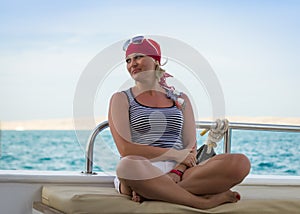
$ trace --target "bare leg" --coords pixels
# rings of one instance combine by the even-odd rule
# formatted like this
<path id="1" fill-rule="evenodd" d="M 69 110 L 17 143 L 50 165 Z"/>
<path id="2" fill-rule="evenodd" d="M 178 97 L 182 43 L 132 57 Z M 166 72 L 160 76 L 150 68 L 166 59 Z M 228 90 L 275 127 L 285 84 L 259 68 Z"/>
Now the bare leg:
<path id="1" fill-rule="evenodd" d="M 167 175 L 163 174 L 160 170 L 155 167 L 148 161 L 144 159 L 139 159 L 142 161 L 135 161 L 138 159 L 134 158 L 127 157 L 123 158 L 117 168 L 118 177 L 122 178 L 123 182 L 122 181 L 121 185 L 125 185 L 140 195 L 148 199 L 159 200 L 174 203 L 185 205 L 197 208 L 206 209 L 214 207 L 227 202 L 237 202 L 237 193 L 232 192 L 228 191 L 207 197 L 202 197 L 194 195 L 177 184 Z"/>
<path id="2" fill-rule="evenodd" d="M 218 205 L 229 202 L 238 202 L 237 193 L 228 191 L 207 197 L 203 197 L 192 194 L 182 188 L 166 175 L 160 177 L 147 180 L 127 180 L 126 183 L 136 192 L 137 192 L 144 197 L 148 199 L 159 200 L 174 203 L 180 204 L 202 209 L 206 209 L 218 206 Z"/>
<path id="3" fill-rule="evenodd" d="M 119 178 L 120 182 L 120 193 L 133 197 L 130 199 L 136 202 L 143 202 L 144 200 L 145 199 L 130 188 L 130 187 L 126 185 L 126 181 L 122 179 Z"/>
<path id="4" fill-rule="evenodd" d="M 179 185 L 188 191 L 194 194 L 200 195 L 215 194 L 227 191 L 235 185 L 239 183 L 246 177 L 249 172 L 250 168 L 250 163 L 247 157 L 243 155 L 237 154 L 222 154 L 214 157 L 210 159 L 205 163 L 203 165 L 199 165 L 189 169 L 184 173 L 183 178 Z"/>

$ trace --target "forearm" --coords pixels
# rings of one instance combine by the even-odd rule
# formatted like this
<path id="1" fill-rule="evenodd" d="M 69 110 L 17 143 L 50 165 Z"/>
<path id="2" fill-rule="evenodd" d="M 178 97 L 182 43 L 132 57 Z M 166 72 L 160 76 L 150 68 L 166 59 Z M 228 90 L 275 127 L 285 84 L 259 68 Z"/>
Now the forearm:
<path id="1" fill-rule="evenodd" d="M 179 164 L 173 169 L 178 170 L 182 172 L 186 172 L 185 171 L 188 167 L 186 165 L 182 164 Z"/>
<path id="2" fill-rule="evenodd" d="M 180 158 L 179 159 L 178 151 L 174 149 L 170 148 L 163 148 L 146 145 L 135 143 L 127 142 L 122 144 L 123 145 L 121 149 L 120 150 L 121 155 L 124 156 L 133 155 L 140 156 L 144 157 L 153 161 L 169 160 L 173 160 L 178 162 Z"/>

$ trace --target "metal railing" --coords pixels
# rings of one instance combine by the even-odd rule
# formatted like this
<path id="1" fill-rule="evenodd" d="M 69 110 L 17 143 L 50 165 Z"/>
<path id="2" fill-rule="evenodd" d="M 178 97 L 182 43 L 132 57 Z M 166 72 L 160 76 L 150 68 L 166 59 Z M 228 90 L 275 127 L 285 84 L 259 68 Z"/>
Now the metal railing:
<path id="1" fill-rule="evenodd" d="M 93 155 L 94 143 L 97 136 L 101 131 L 109 127 L 108 121 L 104 121 L 95 127 L 95 129 L 94 129 L 89 137 L 86 148 L 86 171 L 83 173 L 90 174 L 96 174 L 92 172 L 93 168 Z"/>
<path id="2" fill-rule="evenodd" d="M 233 129 L 238 130 L 250 130 L 269 131 L 292 132 L 300 132 L 300 126 L 290 125 L 267 124 L 246 123 L 230 122 L 228 128 L 229 129 L 225 132 L 224 139 L 224 153 L 230 153 L 231 151 L 231 141 L 232 131 Z M 95 174 L 97 173 L 93 173 L 93 153 L 94 143 L 97 136 L 100 132 L 109 127 L 108 121 L 104 121 L 97 126 L 95 128 L 92 132 L 88 140 L 86 148 L 86 171 L 83 173 L 90 174 Z M 199 129 L 210 129 L 215 127 L 216 126 L 216 122 L 200 121 L 196 121 L 196 128 Z"/>

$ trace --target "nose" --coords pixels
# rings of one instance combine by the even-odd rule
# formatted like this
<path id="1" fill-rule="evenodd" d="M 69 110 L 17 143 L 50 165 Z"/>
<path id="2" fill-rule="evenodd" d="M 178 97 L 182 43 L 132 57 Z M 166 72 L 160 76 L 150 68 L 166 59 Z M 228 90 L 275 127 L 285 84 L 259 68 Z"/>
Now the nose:
<path id="1" fill-rule="evenodd" d="M 127 64 L 128 68 L 135 67 L 137 65 L 137 61 L 134 57 L 130 59 L 130 63 Z"/>

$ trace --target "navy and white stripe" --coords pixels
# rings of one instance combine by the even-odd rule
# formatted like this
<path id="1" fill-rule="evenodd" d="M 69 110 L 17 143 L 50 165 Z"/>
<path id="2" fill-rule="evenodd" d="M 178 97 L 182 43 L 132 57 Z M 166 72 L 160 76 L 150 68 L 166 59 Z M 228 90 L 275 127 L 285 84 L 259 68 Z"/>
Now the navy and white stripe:
<path id="1" fill-rule="evenodd" d="M 127 89 L 129 90 L 124 91 L 128 98 L 130 106 L 129 107 L 129 116 L 131 131 L 132 142 L 165 148 L 183 149 L 182 137 L 183 117 L 182 112 L 174 105 L 170 107 L 159 108 L 153 107 L 145 106 L 139 103 L 133 96 L 131 89 Z"/>

